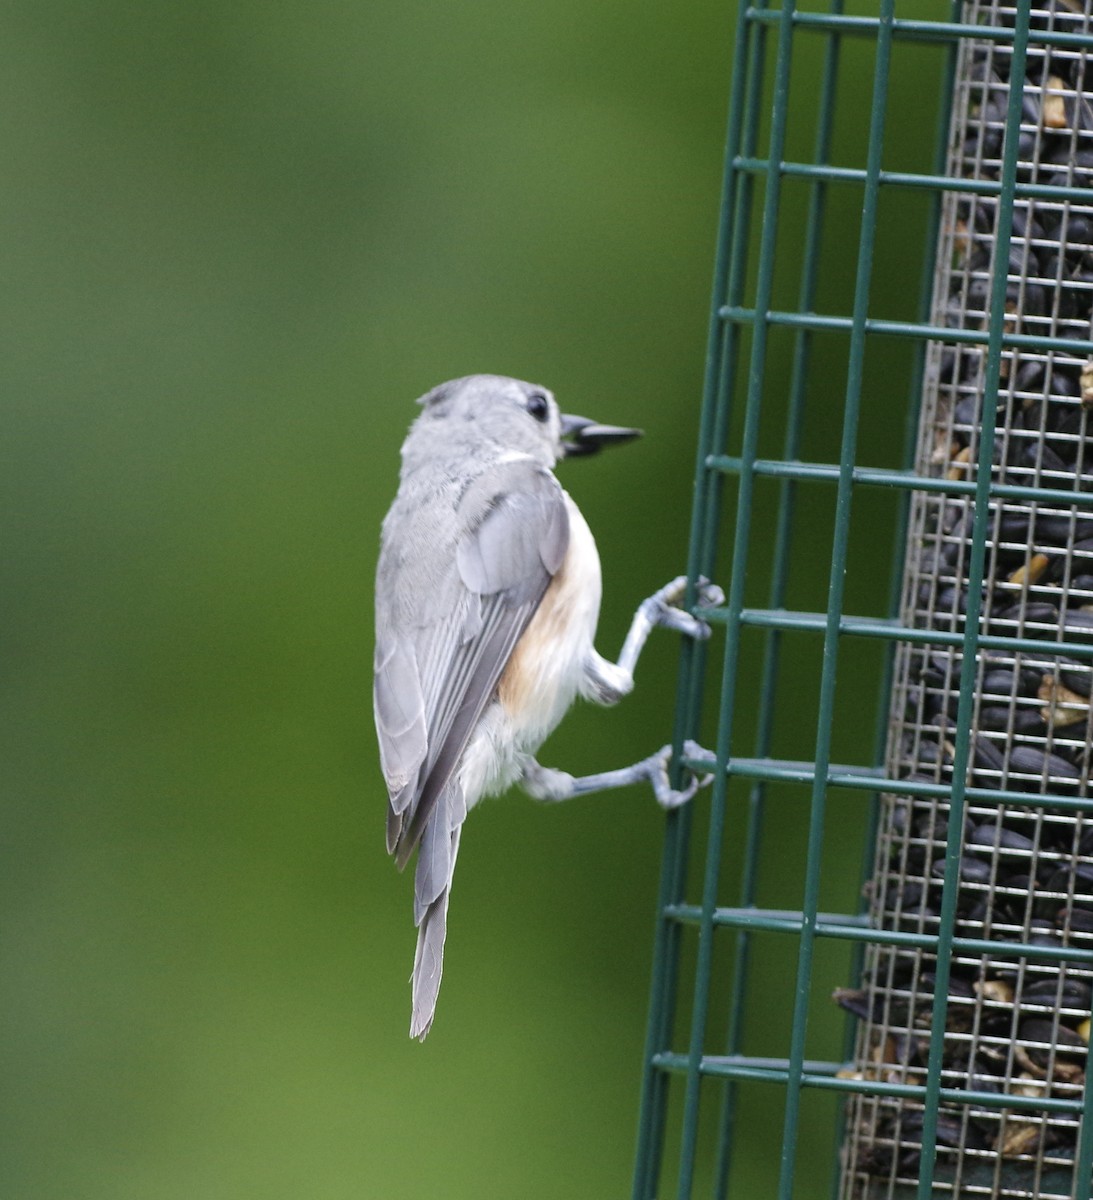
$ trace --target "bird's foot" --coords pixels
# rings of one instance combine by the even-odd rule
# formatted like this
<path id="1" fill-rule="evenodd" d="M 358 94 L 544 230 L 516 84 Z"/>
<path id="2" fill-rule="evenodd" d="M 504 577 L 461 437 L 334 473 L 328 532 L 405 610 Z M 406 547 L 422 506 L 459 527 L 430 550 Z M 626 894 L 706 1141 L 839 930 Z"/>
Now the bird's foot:
<path id="1" fill-rule="evenodd" d="M 704 620 L 678 607 L 683 599 L 688 581 L 686 576 L 679 576 L 653 594 L 641 606 L 651 624 L 672 629 L 699 640 L 704 640 L 710 636 L 710 627 Z M 722 605 L 725 600 L 723 589 L 701 577 L 697 582 L 697 607 L 710 608 Z"/>
<path id="2" fill-rule="evenodd" d="M 666 810 L 677 808 L 689 801 L 699 789 L 708 785 L 714 779 L 712 774 L 699 774 L 687 767 L 690 779 L 682 789 L 672 789 L 669 778 L 669 767 L 672 756 L 672 748 L 669 744 L 637 766 L 643 769 L 652 786 L 657 803 Z M 711 759 L 715 757 L 691 739 L 683 742 L 683 754 L 685 758 Z"/>
<path id="3" fill-rule="evenodd" d="M 672 755 L 672 746 L 665 746 L 655 754 L 630 766 L 593 775 L 575 777 L 563 771 L 542 767 L 532 759 L 525 767 L 520 783 L 530 796 L 538 801 L 552 803 L 647 781 L 652 786 L 656 800 L 665 809 L 676 808 L 690 800 L 698 790 L 710 782 L 714 776 L 689 771 L 690 779 L 682 789 L 673 789 L 669 779 L 669 766 Z M 684 757 L 712 762 L 714 756 L 693 741 L 686 741 L 683 746 Z"/>

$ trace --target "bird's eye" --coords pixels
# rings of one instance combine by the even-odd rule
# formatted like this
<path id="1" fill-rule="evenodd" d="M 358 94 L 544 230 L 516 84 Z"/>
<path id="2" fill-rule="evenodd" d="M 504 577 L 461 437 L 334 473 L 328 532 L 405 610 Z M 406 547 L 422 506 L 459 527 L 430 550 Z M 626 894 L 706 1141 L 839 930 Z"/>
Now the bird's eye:
<path id="1" fill-rule="evenodd" d="M 549 405 L 546 397 L 540 393 L 532 393 L 529 397 L 526 403 L 526 409 L 533 418 L 542 423 L 547 421 L 549 413 Z"/>

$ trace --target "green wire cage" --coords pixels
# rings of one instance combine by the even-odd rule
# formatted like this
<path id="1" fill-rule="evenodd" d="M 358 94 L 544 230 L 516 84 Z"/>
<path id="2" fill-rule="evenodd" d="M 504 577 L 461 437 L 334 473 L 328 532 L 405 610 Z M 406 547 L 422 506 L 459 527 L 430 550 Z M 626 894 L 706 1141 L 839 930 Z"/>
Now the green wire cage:
<path id="1" fill-rule="evenodd" d="M 1089 792 L 1093 619 L 1093 336 L 1093 23 L 1087 0 L 878 4 L 771 4 L 741 3 L 733 62 L 725 179 L 688 569 L 724 583 L 728 596 L 709 644 L 685 648 L 677 704 L 676 747 L 695 737 L 717 757 L 681 760 L 715 779 L 699 801 L 667 819 L 633 1197 L 999 1197 L 1088 1199 L 1093 1161 L 1093 1098 L 1086 1072 L 1093 980 L 1093 817 Z M 920 267 L 895 293 L 876 284 L 895 243 Z M 938 131 L 913 162 L 896 155 L 908 124 Z M 835 202 L 856 215 L 833 247 Z M 864 131 L 856 140 L 839 139 L 845 121 Z"/>

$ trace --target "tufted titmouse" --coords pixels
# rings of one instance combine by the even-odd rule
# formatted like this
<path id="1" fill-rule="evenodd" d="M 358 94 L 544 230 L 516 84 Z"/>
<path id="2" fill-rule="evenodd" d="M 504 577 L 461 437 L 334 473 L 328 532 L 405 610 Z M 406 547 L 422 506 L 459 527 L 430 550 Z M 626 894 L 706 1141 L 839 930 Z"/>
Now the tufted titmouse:
<path id="1" fill-rule="evenodd" d="M 500 376 L 478 375 L 443 383 L 420 399 L 423 410 L 404 441 L 399 491 L 384 523 L 377 574 L 374 708 L 382 768 L 388 786 L 387 847 L 402 870 L 417 847 L 414 913 L 418 934 L 412 981 L 411 1037 L 424 1038 L 432 1023 L 441 978 L 448 900 L 463 822 L 469 810 L 485 795 L 500 793 L 517 780 L 534 799 L 552 801 L 649 778 L 660 804 L 671 807 L 690 799 L 699 781 L 674 792 L 666 777 L 670 747 L 629 768 L 581 778 L 540 766 L 533 756 L 578 695 L 610 705 L 632 690 L 635 663 L 652 628 L 661 624 L 697 638 L 709 635 L 707 625 L 677 607 L 686 580 L 677 579 L 640 605 L 617 664 L 600 657 L 593 645 L 601 597 L 601 569 L 594 539 L 582 514 L 551 472 L 555 462 L 639 437 L 639 430 L 602 425 L 560 413 L 551 393 L 542 387 Z M 719 603 L 720 591 L 708 585 L 700 590 L 701 603 Z"/>

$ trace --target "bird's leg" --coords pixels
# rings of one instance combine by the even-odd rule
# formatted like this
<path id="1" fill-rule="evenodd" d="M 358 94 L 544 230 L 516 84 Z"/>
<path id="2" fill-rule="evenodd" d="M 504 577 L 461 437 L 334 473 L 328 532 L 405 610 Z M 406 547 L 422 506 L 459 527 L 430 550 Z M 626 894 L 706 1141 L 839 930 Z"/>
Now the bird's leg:
<path id="1" fill-rule="evenodd" d="M 710 635 L 710 627 L 699 618 L 679 608 L 687 583 L 686 576 L 679 576 L 642 602 L 636 611 L 617 663 L 612 663 L 593 651 L 585 667 L 585 677 L 581 692 L 585 697 L 601 704 L 613 704 L 632 690 L 634 670 L 649 635 L 658 626 L 673 629 L 702 641 Z M 698 603 L 700 607 L 713 607 L 724 603 L 724 594 L 720 588 L 701 578 L 698 582 Z"/>
<path id="2" fill-rule="evenodd" d="M 659 626 L 674 629 L 694 638 L 705 639 L 710 635 L 709 625 L 678 607 L 686 588 L 687 578 L 681 575 L 642 602 L 637 609 L 617 663 L 611 663 L 594 652 L 586 664 L 583 691 L 586 697 L 604 704 L 614 704 L 633 688 L 633 673 L 642 650 L 653 629 Z M 672 789 L 668 775 L 672 747 L 666 746 L 650 757 L 630 766 L 589 776 L 575 777 L 563 771 L 544 767 L 529 757 L 522 774 L 521 784 L 532 798 L 545 802 L 555 802 L 648 780 L 660 805 L 668 810 L 686 802 L 713 777 L 691 773 L 691 779 L 683 789 Z M 698 582 L 698 602 L 700 607 L 712 607 L 724 603 L 723 590 L 701 578 Z M 709 759 L 714 757 L 693 742 L 683 743 L 686 757 Z"/>
<path id="3" fill-rule="evenodd" d="M 617 665 L 632 674 L 644 645 L 653 629 L 658 626 L 673 629 L 700 640 L 709 637 L 710 629 L 705 622 L 678 607 L 686 589 L 687 577 L 679 576 L 641 603 L 636 612 L 618 660 Z M 720 588 L 703 579 L 698 583 L 698 604 L 703 607 L 713 607 L 724 603 L 724 594 Z"/>
<path id="4" fill-rule="evenodd" d="M 575 777 L 563 771 L 543 767 L 532 758 L 524 770 L 520 783 L 531 797 L 539 801 L 553 803 L 610 789 L 627 786 L 647 780 L 651 783 L 657 802 L 665 809 L 676 808 L 690 800 L 698 789 L 713 778 L 709 775 L 701 776 L 692 772 L 690 782 L 682 789 L 672 789 L 668 776 L 668 767 L 671 757 L 671 746 L 665 746 L 655 754 L 631 766 L 588 776 Z M 683 745 L 684 755 L 689 758 L 712 759 L 712 755 L 692 740 Z"/>

